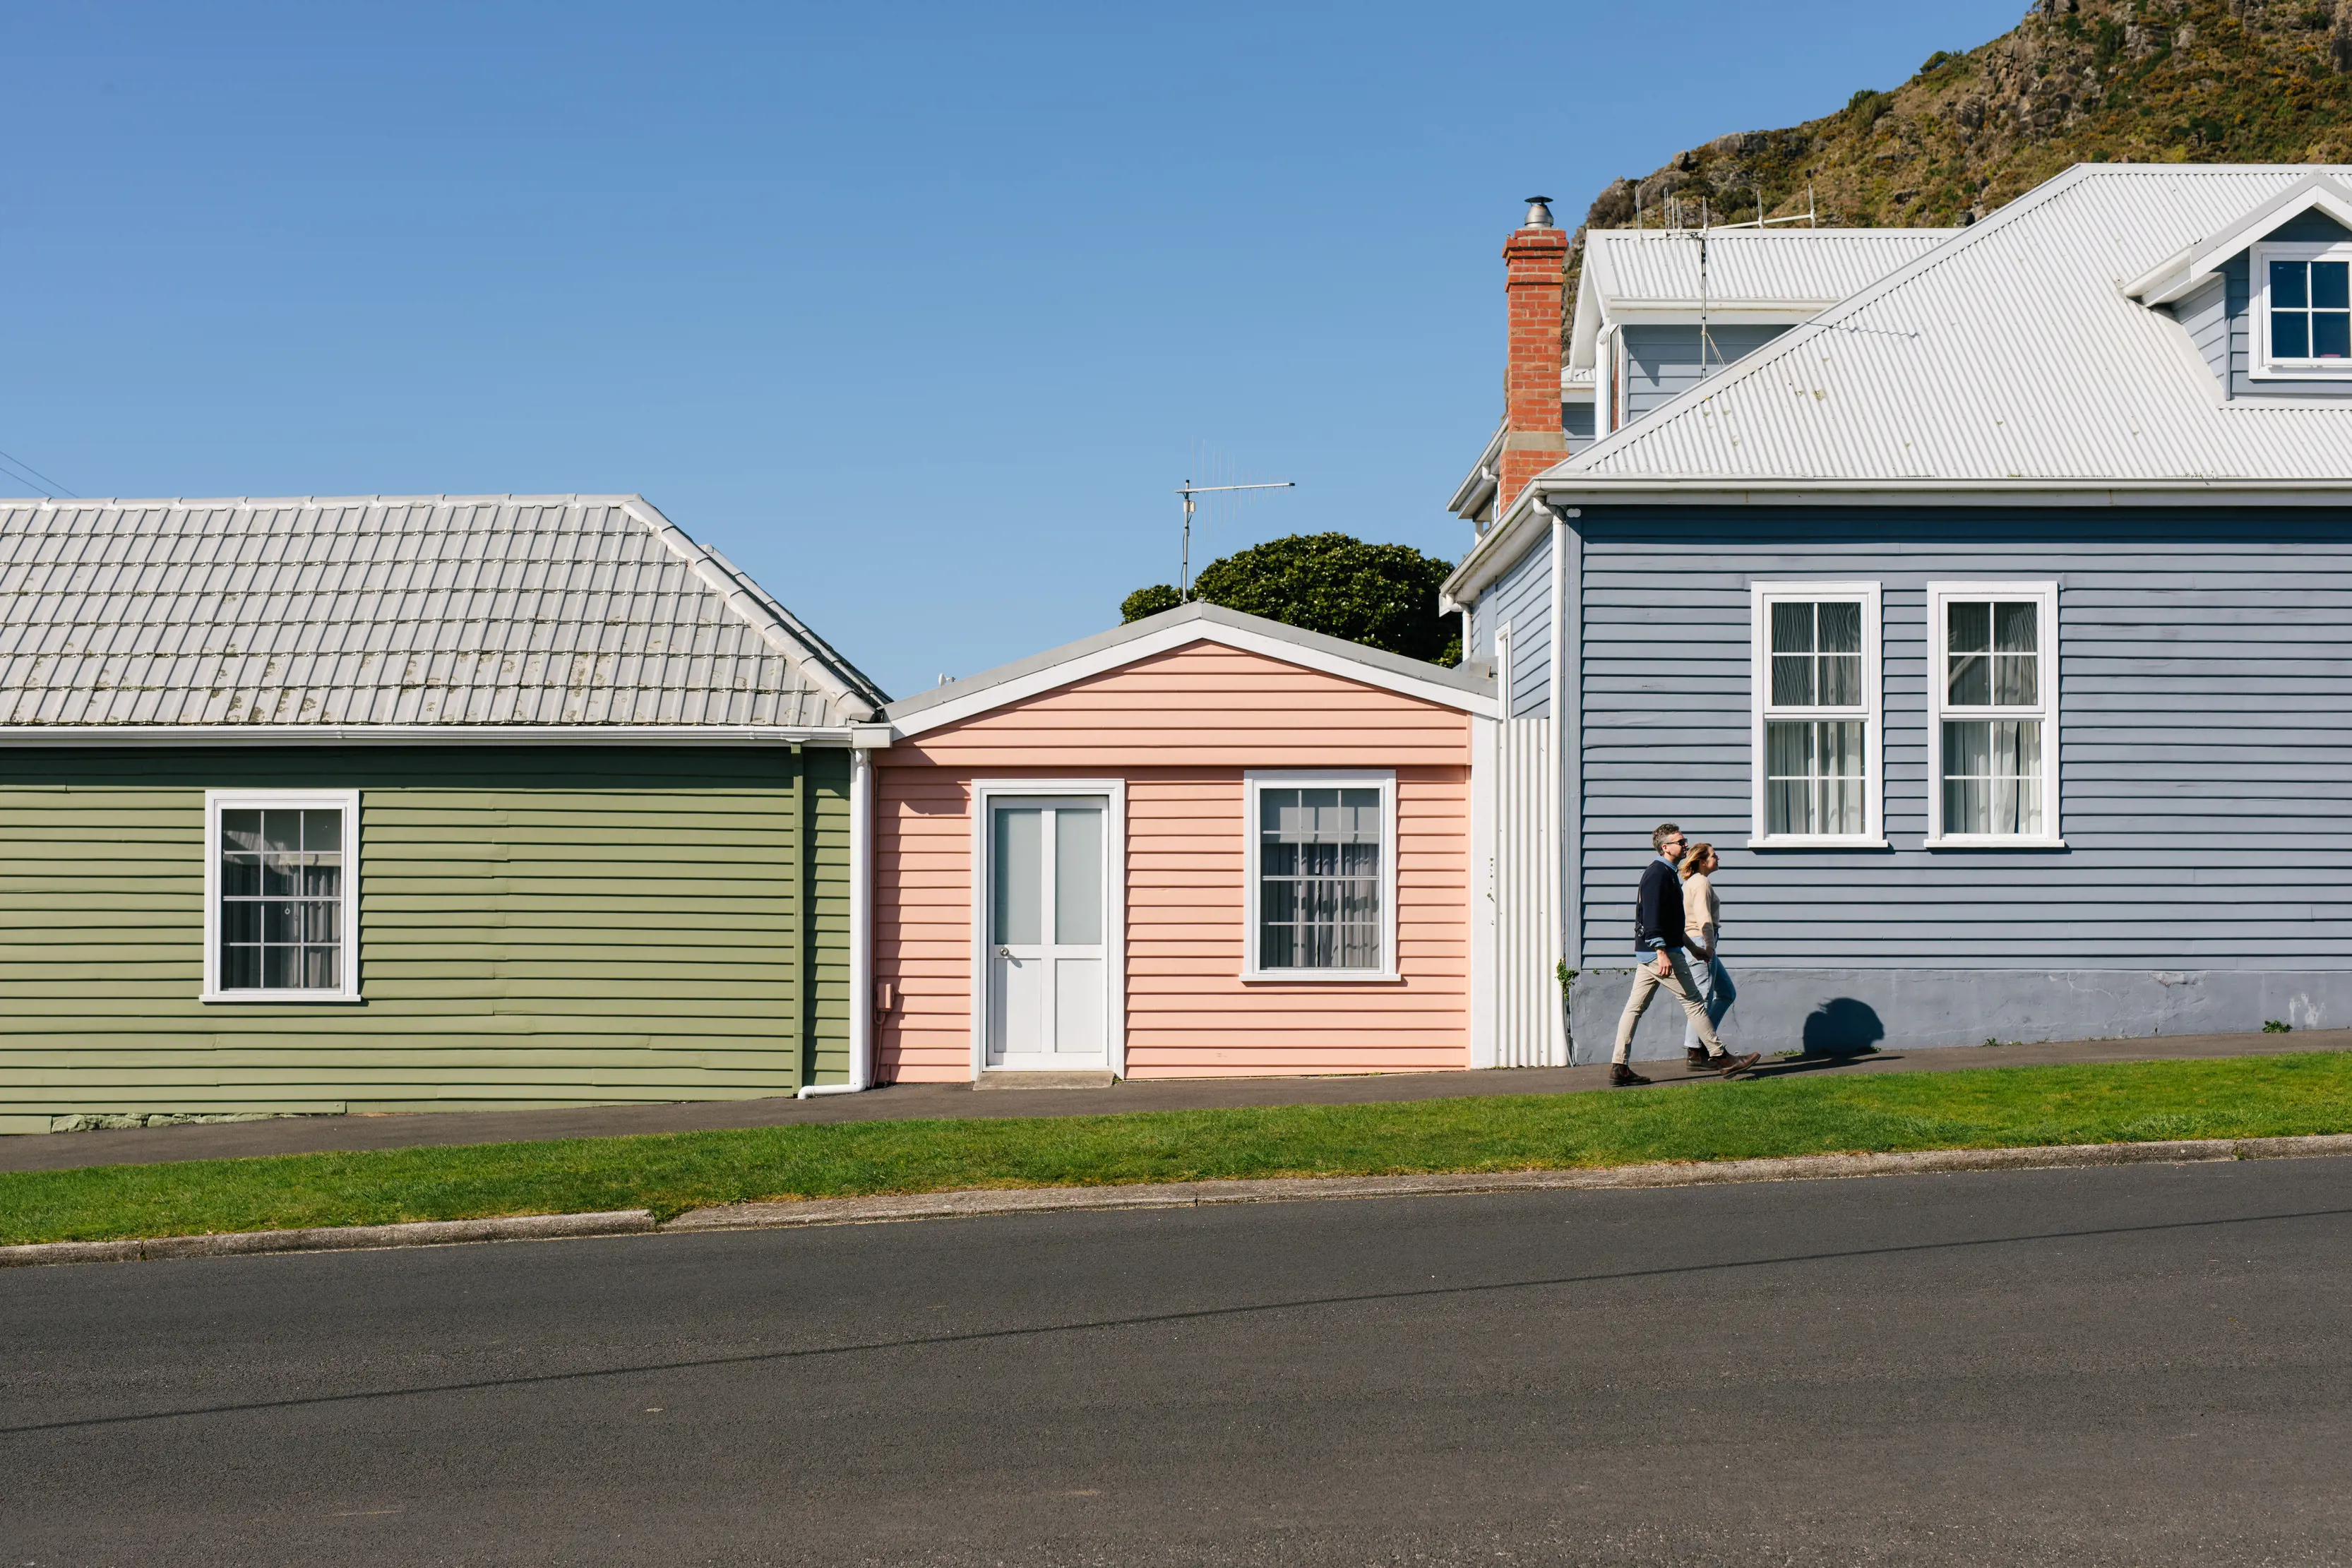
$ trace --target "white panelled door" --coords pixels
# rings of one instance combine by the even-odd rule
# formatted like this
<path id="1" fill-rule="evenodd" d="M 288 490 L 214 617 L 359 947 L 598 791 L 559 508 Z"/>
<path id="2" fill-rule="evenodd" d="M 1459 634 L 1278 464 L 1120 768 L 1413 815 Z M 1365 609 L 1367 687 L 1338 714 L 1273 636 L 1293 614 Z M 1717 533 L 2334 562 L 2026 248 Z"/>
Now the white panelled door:
<path id="1" fill-rule="evenodd" d="M 1108 961 L 1104 919 L 1109 890 L 1105 849 L 1106 800 L 1093 797 L 992 800 L 989 833 L 986 1064 L 992 1069 L 1082 1069 L 1108 1065 Z"/>

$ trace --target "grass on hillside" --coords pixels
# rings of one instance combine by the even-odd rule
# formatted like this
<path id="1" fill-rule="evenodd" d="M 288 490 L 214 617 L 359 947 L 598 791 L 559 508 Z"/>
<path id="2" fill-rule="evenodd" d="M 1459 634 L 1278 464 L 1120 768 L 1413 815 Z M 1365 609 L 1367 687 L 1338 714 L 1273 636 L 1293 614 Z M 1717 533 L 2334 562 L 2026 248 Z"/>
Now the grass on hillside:
<path id="1" fill-rule="evenodd" d="M 1496 1171 L 1817 1154 L 2315 1134 L 2352 1130 L 2352 1054 L 2321 1053 L 2239 1060 L 1772 1079 L 1643 1092 L 1475 1098 L 1405 1103 L 1165 1112 L 1068 1118 L 884 1122 L 0 1174 L 0 1244 L 648 1207 L 665 1218 L 696 1207 L 753 1199 L 1290 1176 Z"/>

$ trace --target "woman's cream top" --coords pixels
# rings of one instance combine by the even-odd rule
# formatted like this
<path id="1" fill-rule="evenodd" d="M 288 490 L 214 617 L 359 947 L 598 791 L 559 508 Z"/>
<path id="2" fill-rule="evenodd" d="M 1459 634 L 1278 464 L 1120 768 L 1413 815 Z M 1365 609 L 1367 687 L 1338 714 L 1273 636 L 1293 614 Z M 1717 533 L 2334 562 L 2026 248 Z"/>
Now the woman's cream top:
<path id="1" fill-rule="evenodd" d="M 1716 946 L 1720 923 L 1719 904 L 1707 874 L 1693 873 L 1684 881 L 1682 890 L 1685 907 L 1685 936 L 1696 946 L 1711 955 Z"/>

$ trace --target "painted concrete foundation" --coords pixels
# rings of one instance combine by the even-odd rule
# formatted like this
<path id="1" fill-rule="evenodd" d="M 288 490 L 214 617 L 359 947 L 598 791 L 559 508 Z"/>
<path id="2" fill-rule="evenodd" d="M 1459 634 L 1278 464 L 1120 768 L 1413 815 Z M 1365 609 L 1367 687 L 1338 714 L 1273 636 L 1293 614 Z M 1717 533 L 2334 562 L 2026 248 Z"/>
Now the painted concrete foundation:
<path id="1" fill-rule="evenodd" d="M 1873 968 L 1734 970 L 1736 998 L 1717 1026 L 1725 1043 L 1741 1051 L 1852 1051 L 1862 1047 L 1974 1046 L 1991 1039 L 2010 1042 L 2255 1031 L 2273 1019 L 2301 1029 L 2340 1028 L 2352 1022 L 2352 970 L 2018 971 Z M 1585 970 L 1574 982 L 1570 1009 L 1573 1062 L 1608 1061 L 1633 971 L 1627 968 Z M 1633 1045 L 1635 1059 L 1667 1059 L 1683 1050 L 1685 1016 L 1679 1003 L 1662 988 L 1643 1019 Z"/>

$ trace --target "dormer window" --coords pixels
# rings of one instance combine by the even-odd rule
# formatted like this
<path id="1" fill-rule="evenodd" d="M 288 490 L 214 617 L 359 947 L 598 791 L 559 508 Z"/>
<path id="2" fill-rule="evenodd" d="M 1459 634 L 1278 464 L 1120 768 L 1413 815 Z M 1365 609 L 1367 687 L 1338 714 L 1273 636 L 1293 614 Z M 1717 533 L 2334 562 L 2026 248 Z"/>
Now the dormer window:
<path id="1" fill-rule="evenodd" d="M 2352 376 L 2352 245 L 2307 244 L 2271 244 L 2254 247 L 2252 277 L 2256 285 L 2263 353 L 2255 375 L 2294 379 Z"/>

